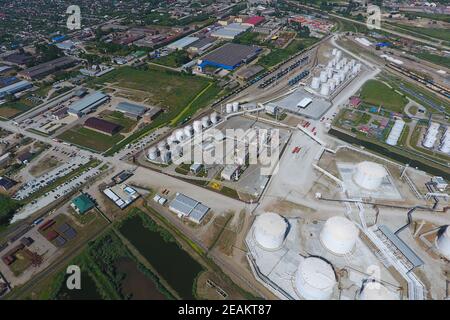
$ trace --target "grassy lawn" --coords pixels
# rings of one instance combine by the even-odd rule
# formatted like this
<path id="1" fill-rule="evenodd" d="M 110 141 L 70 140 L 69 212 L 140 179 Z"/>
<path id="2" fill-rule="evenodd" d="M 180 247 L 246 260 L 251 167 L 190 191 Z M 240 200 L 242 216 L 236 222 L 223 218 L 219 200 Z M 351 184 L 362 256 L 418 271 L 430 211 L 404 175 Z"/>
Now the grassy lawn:
<path id="1" fill-rule="evenodd" d="M 24 98 L 19 99 L 19 100 L 11 102 L 7 102 L 1 105 L 0 106 L 0 116 L 9 119 L 14 117 L 29 110 L 34 107 L 36 106 L 32 104 L 32 103 Z"/>
<path id="2" fill-rule="evenodd" d="M 260 59 L 258 63 L 264 67 L 268 68 L 273 66 L 285 60 L 291 56 L 304 49 L 314 44 L 318 40 L 314 38 L 309 38 L 307 39 L 297 39 L 291 42 L 287 47 L 283 49 L 279 49 L 275 48 L 268 54 Z"/>
<path id="3" fill-rule="evenodd" d="M 432 54 L 425 52 L 421 52 L 423 53 L 419 53 L 415 54 L 418 58 L 429 61 L 430 62 L 450 68 L 450 58 Z"/>
<path id="4" fill-rule="evenodd" d="M 201 91 L 211 82 L 208 79 L 180 73 L 156 67 L 150 66 L 148 70 L 138 70 L 131 67 L 123 67 L 115 70 L 92 82 L 92 84 L 115 83 L 114 87 L 141 91 L 140 95 L 148 95 L 151 104 L 157 105 L 171 109 L 175 109 L 184 107 Z"/>
<path id="5" fill-rule="evenodd" d="M 186 51 L 179 50 L 171 53 L 169 55 L 156 59 L 152 62 L 162 65 L 174 68 L 180 67 L 185 64 L 189 62 L 190 60 Z"/>
<path id="6" fill-rule="evenodd" d="M 369 80 L 362 87 L 360 96 L 363 101 L 369 104 L 376 106 L 382 105 L 386 109 L 388 109 L 394 112 L 402 113 L 404 108 L 407 103 L 407 99 L 402 96 L 381 82 L 376 80 Z"/>
<path id="7" fill-rule="evenodd" d="M 103 152 L 107 150 L 113 146 L 124 138 L 124 135 L 118 134 L 111 136 L 104 134 L 82 127 L 78 126 L 71 129 L 65 132 L 58 136 L 58 138 L 67 142 L 99 152 Z"/>
<path id="8" fill-rule="evenodd" d="M 447 29 L 439 28 L 427 28 L 411 26 L 407 25 L 397 24 L 392 24 L 400 28 L 408 30 L 419 34 L 437 39 L 440 39 L 446 41 L 450 41 L 450 34 Z"/>
<path id="9" fill-rule="evenodd" d="M 110 113 L 108 112 L 100 114 L 100 118 L 119 125 L 123 127 L 122 131 L 120 132 L 126 133 L 130 132 L 135 126 L 137 122 L 135 120 L 125 117 L 124 114 L 118 111 L 114 111 Z"/>
<path id="10" fill-rule="evenodd" d="M 20 203 L 12 199 L 5 195 L 0 194 L 0 225 L 7 225 L 12 217 L 15 211 L 20 207 Z"/>

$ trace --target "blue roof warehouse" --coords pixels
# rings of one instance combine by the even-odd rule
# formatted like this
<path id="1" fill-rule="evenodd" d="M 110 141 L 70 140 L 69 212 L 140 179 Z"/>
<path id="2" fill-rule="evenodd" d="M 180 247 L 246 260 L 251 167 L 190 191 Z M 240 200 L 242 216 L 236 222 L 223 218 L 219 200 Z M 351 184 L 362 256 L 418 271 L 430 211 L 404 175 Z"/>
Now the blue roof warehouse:
<path id="1" fill-rule="evenodd" d="M 246 63 L 252 60 L 260 53 L 262 49 L 256 46 L 251 46 L 233 43 L 228 43 L 208 54 L 202 58 L 202 60 L 198 67 L 203 68 L 210 66 L 220 68 L 227 70 L 233 70 L 241 65 L 241 64 Z"/>

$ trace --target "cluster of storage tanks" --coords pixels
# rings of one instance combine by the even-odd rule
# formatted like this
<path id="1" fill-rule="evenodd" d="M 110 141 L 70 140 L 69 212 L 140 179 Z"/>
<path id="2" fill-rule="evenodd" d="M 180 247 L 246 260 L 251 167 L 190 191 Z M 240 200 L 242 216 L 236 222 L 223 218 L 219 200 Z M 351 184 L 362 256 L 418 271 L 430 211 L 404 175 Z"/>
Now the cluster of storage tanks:
<path id="1" fill-rule="evenodd" d="M 239 111 L 240 110 L 240 106 L 239 102 L 235 102 L 231 103 L 227 103 L 225 107 L 225 110 L 227 114 L 235 113 Z"/>
<path id="2" fill-rule="evenodd" d="M 432 149 L 438 139 L 438 137 L 440 125 L 439 123 L 431 122 L 429 127 L 428 128 L 424 139 L 422 143 L 425 148 L 427 148 Z M 445 132 L 440 141 L 439 149 L 441 152 L 449 154 L 450 152 L 450 131 L 449 127 L 447 127 Z"/>
<path id="3" fill-rule="evenodd" d="M 299 264 L 295 274 L 293 283 L 296 291 L 301 297 L 307 300 L 324 300 L 331 299 L 334 291 L 337 285 L 337 277 L 331 263 L 320 257 L 314 256 L 310 256 L 303 259 Z M 359 234 L 359 230 L 352 221 L 340 216 L 335 216 L 327 220 L 320 233 L 320 242 L 326 250 L 337 256 L 344 256 L 352 253 L 358 240 Z M 290 228 L 288 222 L 282 217 L 276 213 L 268 212 L 260 215 L 256 218 L 253 232 L 253 236 L 258 246 L 268 251 L 272 251 L 280 249 L 283 245 Z M 360 290 L 359 299 L 367 300 L 384 299 L 398 299 L 398 295 L 389 290 L 380 283 L 369 285 L 367 282 Z M 450 236 L 448 245 L 450 250 Z"/>
<path id="4" fill-rule="evenodd" d="M 209 128 L 210 126 L 218 123 L 220 118 L 217 112 L 213 112 L 210 116 L 205 116 L 199 120 L 194 121 L 192 125 L 187 125 L 183 128 L 178 129 L 173 132 L 166 140 L 159 142 L 157 146 L 154 146 L 148 149 L 147 158 L 151 161 L 156 161 L 160 157 L 161 163 L 169 163 L 172 159 L 172 157 L 181 157 L 183 154 L 183 150 L 179 143 L 186 141 L 192 138 L 194 135 L 201 134 L 203 130 Z"/>
<path id="5" fill-rule="evenodd" d="M 315 90 L 320 92 L 321 95 L 328 96 L 347 79 L 356 75 L 361 69 L 361 63 L 356 63 L 355 59 L 348 60 L 346 57 L 342 58 L 342 52 L 337 49 L 333 49 L 332 53 L 334 57 L 329 61 L 325 69 L 321 71 L 319 77 L 313 77 L 311 84 L 311 88 Z"/>
<path id="6" fill-rule="evenodd" d="M 402 133 L 405 123 L 402 119 L 396 119 L 393 127 L 390 132 L 386 141 L 387 144 L 393 146 L 397 145 L 399 139 Z"/>

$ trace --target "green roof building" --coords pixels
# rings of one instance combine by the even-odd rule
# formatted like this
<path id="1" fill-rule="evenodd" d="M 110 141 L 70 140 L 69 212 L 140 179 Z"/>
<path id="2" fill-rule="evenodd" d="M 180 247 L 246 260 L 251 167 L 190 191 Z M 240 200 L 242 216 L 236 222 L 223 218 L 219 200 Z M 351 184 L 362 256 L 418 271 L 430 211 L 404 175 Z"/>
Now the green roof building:
<path id="1" fill-rule="evenodd" d="M 95 206 L 94 202 L 92 201 L 90 197 L 85 194 L 82 194 L 76 198 L 72 201 L 71 206 L 74 208 L 76 212 L 80 214 L 84 214 Z"/>

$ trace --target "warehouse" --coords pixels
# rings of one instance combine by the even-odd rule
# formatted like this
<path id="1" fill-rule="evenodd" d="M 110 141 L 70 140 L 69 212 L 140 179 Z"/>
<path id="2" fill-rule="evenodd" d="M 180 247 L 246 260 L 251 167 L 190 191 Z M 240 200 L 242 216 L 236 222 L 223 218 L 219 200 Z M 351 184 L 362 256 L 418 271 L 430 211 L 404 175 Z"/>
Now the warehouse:
<path id="1" fill-rule="evenodd" d="M 176 50 L 182 50 L 191 44 L 200 39 L 196 37 L 185 37 L 183 38 L 178 40 L 172 43 L 167 46 L 169 49 Z"/>
<path id="2" fill-rule="evenodd" d="M 120 125 L 101 119 L 93 117 L 91 117 L 85 121 L 84 126 L 85 127 L 103 134 L 106 134 L 112 136 L 118 133 L 122 128 Z"/>
<path id="3" fill-rule="evenodd" d="M 88 195 L 84 194 L 81 194 L 81 195 L 77 197 L 72 201 L 71 206 L 78 214 L 83 214 L 95 207 L 95 204 Z"/>
<path id="4" fill-rule="evenodd" d="M 142 117 L 142 116 L 147 110 L 147 108 L 143 106 L 126 102 L 122 102 L 118 103 L 115 109 L 115 110 L 120 112 L 126 115 L 131 115 L 135 117 Z"/>
<path id="5" fill-rule="evenodd" d="M 120 184 L 104 190 L 103 193 L 111 200 L 121 209 L 123 209 L 134 202 L 134 201 L 140 197 L 140 194 L 133 188 L 125 184 Z"/>
<path id="6" fill-rule="evenodd" d="M 9 177 L 0 177 L 0 190 L 7 191 L 14 187 L 17 183 L 17 182 L 13 180 L 8 178 Z"/>
<path id="7" fill-rule="evenodd" d="M 9 95 L 11 95 L 24 91 L 33 87 L 32 83 L 29 82 L 24 80 L 24 81 L 17 82 L 2 88 L 0 88 L 0 99 L 2 99 Z"/>
<path id="8" fill-rule="evenodd" d="M 178 215 L 180 218 L 185 217 L 194 222 L 199 224 L 202 220 L 209 210 L 209 208 L 199 202 L 180 193 L 177 193 L 176 196 L 169 205 L 169 209 Z"/>
<path id="9" fill-rule="evenodd" d="M 237 23 L 233 23 L 229 25 L 228 25 L 217 30 L 211 33 L 211 36 L 214 37 L 223 39 L 232 40 L 237 36 L 242 33 L 249 29 L 251 27 L 248 25 L 244 25 Z"/>
<path id="10" fill-rule="evenodd" d="M 74 103 L 69 107 L 68 111 L 69 115 L 80 117 L 92 111 L 100 105 L 104 103 L 109 100 L 109 96 L 106 95 L 101 92 L 95 92 Z"/>
<path id="11" fill-rule="evenodd" d="M 228 43 L 207 55 L 202 59 L 200 64 L 200 68 L 205 68 L 203 67 L 210 66 L 220 68 L 227 70 L 233 70 L 239 66 L 243 63 L 247 63 L 256 57 L 262 49 L 258 47 L 232 43 Z"/>
<path id="12" fill-rule="evenodd" d="M 189 45 L 188 50 L 189 51 L 193 53 L 201 53 L 205 51 L 214 44 L 215 40 L 215 39 L 210 37 L 207 37 L 200 39 Z"/>
<path id="13" fill-rule="evenodd" d="M 33 80 L 44 77 L 57 71 L 63 69 L 73 66 L 78 61 L 73 58 L 69 57 L 63 57 L 44 63 L 38 65 L 24 70 L 18 73 L 19 76 L 29 80 Z"/>

